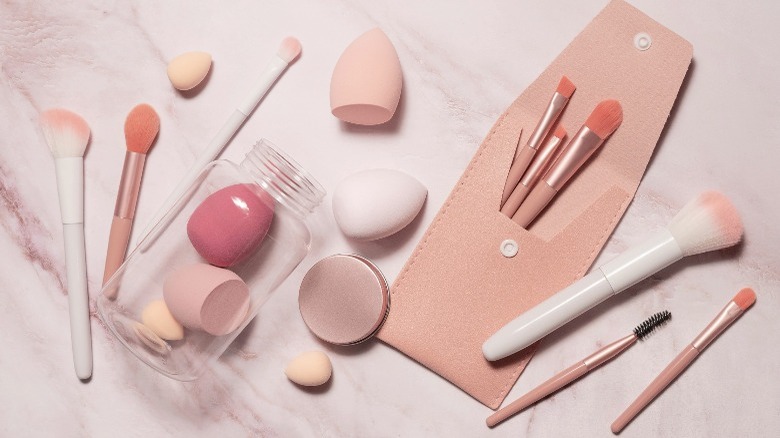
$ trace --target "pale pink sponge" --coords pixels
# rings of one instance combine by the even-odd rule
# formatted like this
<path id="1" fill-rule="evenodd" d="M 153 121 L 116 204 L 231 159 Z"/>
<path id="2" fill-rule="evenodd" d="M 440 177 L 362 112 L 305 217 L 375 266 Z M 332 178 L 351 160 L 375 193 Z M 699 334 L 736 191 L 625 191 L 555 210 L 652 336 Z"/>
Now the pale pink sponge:
<path id="1" fill-rule="evenodd" d="M 230 333 L 239 327 L 246 317 L 250 302 L 248 287 L 240 277 L 231 271 L 206 264 L 199 263 L 182 267 L 172 272 L 166 279 L 163 286 L 163 297 L 170 312 L 176 320 L 189 329 L 204 331 L 215 336 L 221 336 Z"/>
<path id="2" fill-rule="evenodd" d="M 244 260 L 254 253 L 261 244 L 271 225 L 274 214 L 274 202 L 270 195 L 252 184 L 239 184 L 226 187 L 210 195 L 194 210 L 187 224 L 187 232 L 192 245 L 203 258 L 215 266 L 224 267 L 232 266 Z"/>
<path id="3" fill-rule="evenodd" d="M 330 96 L 331 108 L 333 115 L 346 122 L 363 125 L 374 125 L 387 122 L 392 118 L 400 98 L 402 86 L 402 75 L 400 63 L 396 50 L 387 36 L 382 30 L 376 28 L 361 35 L 346 48 L 335 66 L 331 81 Z"/>

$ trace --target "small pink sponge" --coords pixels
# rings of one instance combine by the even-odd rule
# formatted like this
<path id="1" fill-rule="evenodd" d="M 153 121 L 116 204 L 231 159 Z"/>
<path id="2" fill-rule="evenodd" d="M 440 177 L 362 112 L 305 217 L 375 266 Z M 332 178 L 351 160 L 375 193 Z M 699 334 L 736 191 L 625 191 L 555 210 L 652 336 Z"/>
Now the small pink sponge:
<path id="1" fill-rule="evenodd" d="M 201 330 L 215 336 L 220 336 L 230 333 L 240 326 L 246 316 L 250 303 L 248 287 L 240 277 L 231 271 L 206 264 L 199 263 L 179 268 L 172 272 L 166 279 L 163 286 L 163 297 L 170 312 L 176 320 L 189 329 Z"/>
<path id="2" fill-rule="evenodd" d="M 187 224 L 187 233 L 192 244 L 198 253 L 211 264 L 221 267 L 230 267 L 246 259 L 260 246 L 270 227 L 274 216 L 274 202 L 270 195 L 253 184 L 238 184 L 226 187 L 210 195 L 194 210 Z"/>

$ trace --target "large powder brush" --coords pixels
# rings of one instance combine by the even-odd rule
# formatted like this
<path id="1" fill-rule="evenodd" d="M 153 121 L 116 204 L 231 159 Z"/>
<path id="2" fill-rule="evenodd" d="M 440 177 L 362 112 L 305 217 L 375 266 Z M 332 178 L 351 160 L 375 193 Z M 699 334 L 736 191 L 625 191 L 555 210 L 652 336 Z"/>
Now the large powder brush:
<path id="1" fill-rule="evenodd" d="M 743 233 L 743 226 L 738 212 L 727 197 L 717 192 L 706 192 L 685 205 L 672 220 L 667 228 L 661 229 L 642 243 L 630 249 L 511 321 L 492 336 L 483 345 L 483 353 L 486 359 L 493 361 L 506 357 L 527 347 L 608 298 L 626 289 L 684 257 L 733 246 L 740 241 Z"/>

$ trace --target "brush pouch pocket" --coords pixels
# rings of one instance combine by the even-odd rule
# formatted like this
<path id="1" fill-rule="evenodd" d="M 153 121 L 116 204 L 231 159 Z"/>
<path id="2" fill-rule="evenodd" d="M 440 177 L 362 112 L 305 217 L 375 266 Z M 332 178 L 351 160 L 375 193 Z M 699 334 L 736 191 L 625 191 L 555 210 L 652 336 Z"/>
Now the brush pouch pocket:
<path id="1" fill-rule="evenodd" d="M 493 126 L 391 287 L 392 308 L 378 338 L 434 371 L 492 409 L 498 408 L 534 353 L 536 345 L 500 361 L 490 363 L 482 357 L 481 344 L 503 325 L 585 274 L 630 204 L 665 124 L 692 59 L 692 47 L 688 42 L 621 0 L 610 3 L 506 110 Z M 621 102 L 624 117 L 622 125 L 526 230 L 498 211 L 504 184 L 519 141 L 522 146 L 534 128 L 561 77 L 565 75 L 578 87 L 559 120 L 573 136 L 600 100 L 615 99 Z M 649 49 L 635 41 L 643 34 L 651 41 Z"/>

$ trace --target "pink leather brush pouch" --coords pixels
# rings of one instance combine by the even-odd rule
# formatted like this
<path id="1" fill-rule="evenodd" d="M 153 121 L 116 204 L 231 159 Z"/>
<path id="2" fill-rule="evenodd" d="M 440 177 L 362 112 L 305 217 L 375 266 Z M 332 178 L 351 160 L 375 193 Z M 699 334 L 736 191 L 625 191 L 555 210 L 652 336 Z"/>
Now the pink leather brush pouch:
<path id="1" fill-rule="evenodd" d="M 612 1 L 498 119 L 392 286 L 391 310 L 378 337 L 423 364 L 492 409 L 499 406 L 534 353 L 536 345 L 494 364 L 482 358 L 481 344 L 505 323 L 585 274 L 617 224 L 632 199 L 668 117 L 693 55 L 691 44 L 623 1 Z M 525 143 L 563 74 L 569 77 L 578 87 L 559 121 L 572 133 L 581 126 L 598 102 L 607 98 L 620 100 L 624 114 L 623 124 L 538 217 L 527 231 L 499 212 L 504 184 L 519 140 Z M 506 239 L 516 242 L 520 250 L 511 258 L 500 249 Z M 643 51 L 634 40 L 642 33 L 648 34 L 652 45 Z"/>

